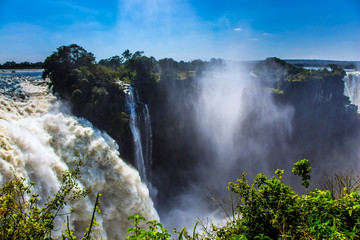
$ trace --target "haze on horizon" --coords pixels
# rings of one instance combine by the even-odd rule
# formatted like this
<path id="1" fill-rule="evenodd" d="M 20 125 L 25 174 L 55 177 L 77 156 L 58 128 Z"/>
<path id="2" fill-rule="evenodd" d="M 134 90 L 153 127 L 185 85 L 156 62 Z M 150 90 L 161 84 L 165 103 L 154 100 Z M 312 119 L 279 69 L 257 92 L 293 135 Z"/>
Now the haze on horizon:
<path id="1" fill-rule="evenodd" d="M 16 1 L 0 0 L 0 64 L 9 61 L 42 61 L 60 46 L 75 43 L 94 53 L 98 60 L 120 54 L 126 49 L 133 51 L 144 51 L 146 56 L 153 56 L 157 59 L 169 57 L 179 60 L 185 60 L 219 58 L 234 60 L 258 60 L 274 56 L 284 59 L 318 59 L 341 60 L 360 60 L 360 0 L 346 0 L 342 1 L 328 0 L 280 1 L 260 0 L 255 2 L 240 0 L 217 1 L 209 0 L 113 0 L 106 1 L 90 0 L 67 1 L 69 0 L 30 1 L 20 0 Z"/>

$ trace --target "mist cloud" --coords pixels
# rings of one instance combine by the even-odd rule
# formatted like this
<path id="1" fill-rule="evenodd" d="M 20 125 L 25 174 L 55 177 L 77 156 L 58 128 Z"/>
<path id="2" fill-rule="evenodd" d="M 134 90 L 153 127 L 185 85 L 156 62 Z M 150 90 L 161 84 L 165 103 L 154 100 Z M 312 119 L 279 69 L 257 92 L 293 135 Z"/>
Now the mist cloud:
<path id="1" fill-rule="evenodd" d="M 199 90 L 198 95 L 195 99 L 189 98 L 180 104 L 193 104 L 194 110 L 193 116 L 189 116 L 192 120 L 195 127 L 193 139 L 194 148 L 199 152 L 198 158 L 193 160 L 192 172 L 187 174 L 197 176 L 186 191 L 175 198 L 173 208 L 160 215 L 164 216 L 163 220 L 166 224 L 180 226 L 184 224 L 191 227 L 197 217 L 202 218 L 209 217 L 216 221 L 217 215 L 222 220 L 224 216 L 219 213 L 219 206 L 214 206 L 206 196 L 213 192 L 220 199 L 228 197 L 226 188 L 228 181 L 234 181 L 241 176 L 243 172 L 248 172 L 250 178 L 261 172 L 272 176 L 276 168 L 288 168 L 296 161 L 291 156 L 287 141 L 293 132 L 291 123 L 294 111 L 292 107 L 276 105 L 271 93 L 261 86 L 257 79 L 250 76 L 250 72 L 242 67 L 239 63 L 225 63 L 227 64 L 209 69 L 205 75 L 198 80 Z M 177 214 L 179 221 L 174 220 L 173 214 Z"/>

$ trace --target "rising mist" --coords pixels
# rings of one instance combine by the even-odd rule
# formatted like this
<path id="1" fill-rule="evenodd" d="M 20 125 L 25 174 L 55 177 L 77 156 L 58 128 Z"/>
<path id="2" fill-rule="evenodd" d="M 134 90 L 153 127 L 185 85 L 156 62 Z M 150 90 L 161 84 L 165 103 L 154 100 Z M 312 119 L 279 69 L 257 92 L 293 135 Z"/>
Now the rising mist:
<path id="1" fill-rule="evenodd" d="M 193 226 L 198 219 L 210 218 L 211 221 L 220 221 L 226 216 L 218 205 L 208 199 L 213 194 L 220 200 L 228 198 L 227 183 L 241 177 L 243 172 L 247 172 L 250 179 L 260 172 L 271 177 L 276 169 L 285 169 L 285 181 L 300 193 L 305 190 L 300 185 L 300 180 L 291 173 L 292 165 L 300 159 L 309 158 L 313 169 L 311 187 L 323 187 L 325 176 L 344 170 L 358 168 L 359 151 L 357 145 L 359 125 L 353 112 L 347 113 L 346 97 L 342 93 L 338 95 L 342 100 L 336 100 L 337 96 L 327 93 L 326 88 L 310 81 L 304 93 L 294 100 L 285 92 L 300 91 L 284 82 L 278 83 L 293 70 L 275 63 L 270 63 L 271 68 L 259 64 L 251 67 L 237 63 L 224 61 L 218 65 L 212 65 L 204 70 L 202 75 L 191 82 L 197 89 L 191 91 L 187 88 L 182 88 L 173 83 L 166 86 L 168 104 L 167 109 L 172 114 L 173 124 L 182 130 L 173 130 L 172 141 L 167 143 L 171 150 L 179 153 L 168 156 L 170 161 L 178 162 L 170 166 L 165 164 L 163 168 L 172 172 L 171 168 L 176 168 L 178 172 L 169 175 L 173 185 L 163 185 L 171 194 L 164 205 L 158 205 L 160 217 L 169 227 Z M 154 178 L 166 179 L 159 170 Z M 275 85 L 283 85 L 284 90 L 274 90 Z M 332 105 L 334 110 L 325 110 L 325 116 L 322 111 Z M 314 127 L 313 131 L 309 131 L 309 126 Z M 329 80 L 328 85 L 336 84 Z M 162 190 L 160 185 L 160 200 Z M 340 102 L 345 101 L 345 106 Z"/>

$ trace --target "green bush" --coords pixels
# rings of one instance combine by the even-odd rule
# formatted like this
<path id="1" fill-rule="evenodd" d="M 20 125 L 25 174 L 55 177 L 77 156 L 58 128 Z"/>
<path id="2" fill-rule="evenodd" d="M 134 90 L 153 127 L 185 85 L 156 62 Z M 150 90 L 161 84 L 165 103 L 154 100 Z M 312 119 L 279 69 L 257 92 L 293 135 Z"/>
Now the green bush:
<path id="1" fill-rule="evenodd" d="M 228 186 L 228 190 L 235 194 L 235 198 L 237 201 L 237 206 L 232 218 L 228 220 L 225 226 L 217 226 L 212 224 L 211 230 L 201 236 L 194 232 L 192 237 L 184 233 L 184 230 L 178 234 L 178 239 L 360 239 L 360 196 L 358 191 L 350 192 L 345 188 L 341 197 L 334 198 L 332 193 L 328 190 L 315 190 L 305 195 L 300 196 L 295 193 L 290 186 L 284 184 L 282 178 L 284 170 L 277 170 L 274 177 L 268 179 L 265 175 L 261 173 L 256 176 L 251 185 L 246 179 L 246 172 L 235 182 L 230 182 Z M 308 159 L 304 159 L 294 164 L 293 172 L 302 178 L 302 184 L 307 188 L 309 184 L 311 168 Z M 150 236 L 159 230 L 155 229 L 144 230 L 138 229 L 136 231 L 145 233 Z M 134 228 L 131 228 L 129 232 L 133 234 L 128 238 L 136 236 Z M 169 239 L 167 238 L 147 238 L 150 239 Z M 160 230 L 167 232 L 164 228 Z"/>
<path id="2" fill-rule="evenodd" d="M 52 235 L 55 231 L 54 221 L 59 215 L 59 211 L 64 208 L 68 201 L 82 198 L 86 196 L 90 188 L 81 189 L 78 185 L 77 180 L 80 176 L 80 171 L 79 167 L 83 165 L 81 159 L 77 164 L 74 170 L 70 171 L 65 171 L 62 176 L 60 189 L 51 197 L 47 198 L 44 204 L 41 204 L 39 195 L 34 193 L 35 183 L 32 181 L 28 187 L 25 179 L 16 177 L 0 188 L 0 239 L 55 239 Z M 95 211 L 99 211 L 99 200 L 100 194 L 98 194 L 95 204 L 93 215 L 88 228 L 84 234 L 83 240 L 91 238 L 92 226 L 97 225 L 97 223 L 94 215 Z M 66 228 L 61 234 L 61 239 L 76 239 L 69 227 L 69 221 L 67 221 Z"/>

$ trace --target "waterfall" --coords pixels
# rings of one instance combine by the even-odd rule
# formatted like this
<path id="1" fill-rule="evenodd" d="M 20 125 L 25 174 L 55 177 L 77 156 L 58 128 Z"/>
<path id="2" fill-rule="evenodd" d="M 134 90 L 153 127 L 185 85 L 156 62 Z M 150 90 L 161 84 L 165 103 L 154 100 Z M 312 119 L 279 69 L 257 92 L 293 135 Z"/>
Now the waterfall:
<path id="1" fill-rule="evenodd" d="M 356 106 L 360 107 L 360 72 L 347 72 L 347 74 L 344 78 L 345 86 L 344 91 L 344 95 L 349 97 L 352 104 L 356 105 Z"/>
<path id="2" fill-rule="evenodd" d="M 71 208 L 76 209 L 70 216 L 70 227 L 79 238 L 88 226 L 97 193 L 101 193 L 100 204 L 101 214 L 96 216 L 99 226 L 94 232 L 94 239 L 124 239 L 129 225 L 127 218 L 132 215 L 139 214 L 150 220 L 159 218 L 154 208 L 147 186 L 142 182 L 138 172 L 132 167 L 126 164 L 119 156 L 118 147 L 115 141 L 105 133 L 93 127 L 91 123 L 86 120 L 72 116 L 65 106 L 50 93 L 45 84 L 33 78 L 27 79 L 23 77 L 12 78 L 1 75 L 1 83 L 8 85 L 0 91 L 0 184 L 2 185 L 14 176 L 23 177 L 29 182 L 36 182 L 36 191 L 44 200 L 48 196 L 53 194 L 59 189 L 62 172 L 72 168 L 77 157 L 75 151 L 85 156 L 85 163 L 91 167 L 81 167 L 81 177 L 79 183 L 81 187 L 91 186 L 92 191 L 86 198 L 73 202 L 66 206 L 63 213 L 69 213 Z M 66 217 L 60 217 L 54 228 L 60 229 Z"/>
<path id="3" fill-rule="evenodd" d="M 131 85 L 127 84 L 121 83 L 125 90 L 126 102 L 128 110 L 130 114 L 130 120 L 129 124 L 133 137 L 134 149 L 135 165 L 138 170 L 143 181 L 149 184 L 151 170 L 150 172 L 152 161 L 152 137 L 151 120 L 147 104 L 140 103 L 137 92 Z"/>
<path id="4" fill-rule="evenodd" d="M 145 143 L 144 145 L 145 147 L 144 151 L 145 165 L 147 177 L 148 180 L 151 179 L 151 171 L 150 171 L 152 163 L 152 133 L 151 120 L 149 110 L 147 104 L 145 104 L 143 110 L 144 121 Z"/>

